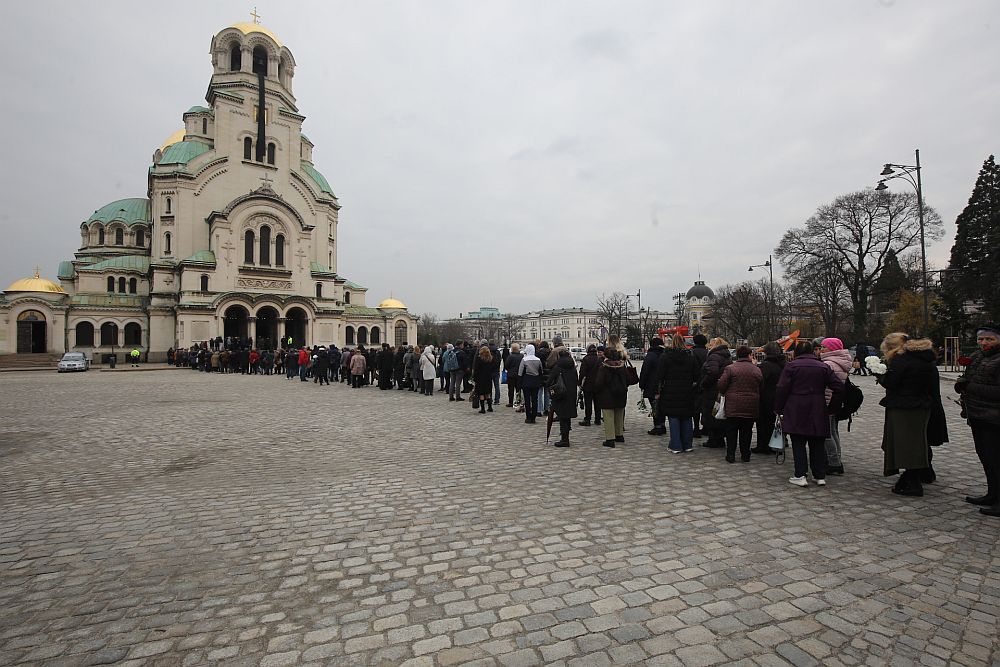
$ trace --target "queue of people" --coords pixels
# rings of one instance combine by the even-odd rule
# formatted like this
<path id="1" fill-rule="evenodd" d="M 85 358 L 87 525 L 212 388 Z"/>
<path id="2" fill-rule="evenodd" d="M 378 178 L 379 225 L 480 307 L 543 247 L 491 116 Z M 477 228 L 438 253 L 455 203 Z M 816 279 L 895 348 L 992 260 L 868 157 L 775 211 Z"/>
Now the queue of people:
<path id="1" fill-rule="evenodd" d="M 789 355 L 775 342 L 755 351 L 744 345 L 731 351 L 727 340 L 697 334 L 690 349 L 679 334 L 666 341 L 652 337 L 640 373 L 630 364 L 623 343 L 612 335 L 606 345 L 589 345 L 578 367 L 561 338 L 501 349 L 489 341 L 457 341 L 437 350 L 434 345 L 344 349 L 321 346 L 258 351 L 239 339 L 169 352 L 169 362 L 207 372 L 277 375 L 325 386 L 332 380 L 358 388 L 377 385 L 380 390 L 408 390 L 426 397 L 445 392 L 452 403 L 468 401 L 482 415 L 502 404 L 501 385 L 507 384 L 507 407 L 524 413 L 525 424 L 536 424 L 540 414 L 559 424 L 557 447 L 569 447 L 573 421 L 584 411 L 578 427 L 603 426 L 603 446 L 613 448 L 622 443 L 629 388 L 636 383 L 652 410 L 652 436 L 667 436 L 667 451 L 677 454 L 692 452 L 695 438 L 704 438 L 703 447 L 724 449 L 727 463 L 750 462 L 752 455 L 783 451 L 786 438 L 792 451 L 794 471 L 788 482 L 800 487 L 827 485 L 827 476 L 846 474 L 839 425 L 860 407 L 860 398 L 849 407 L 851 393 L 860 393 L 847 376 L 859 372 L 858 359 L 835 336 L 798 342 Z M 891 491 L 902 496 L 923 496 L 925 484 L 934 483 L 933 451 L 949 440 L 932 342 L 893 332 L 885 337 L 880 348 L 884 362 L 865 368 L 886 391 L 879 404 L 885 409 L 882 443 L 884 476 L 899 476 Z M 985 515 L 1000 516 L 1000 328 L 988 324 L 977 332 L 978 349 L 956 386 L 988 482 L 985 494 L 965 498 Z"/>

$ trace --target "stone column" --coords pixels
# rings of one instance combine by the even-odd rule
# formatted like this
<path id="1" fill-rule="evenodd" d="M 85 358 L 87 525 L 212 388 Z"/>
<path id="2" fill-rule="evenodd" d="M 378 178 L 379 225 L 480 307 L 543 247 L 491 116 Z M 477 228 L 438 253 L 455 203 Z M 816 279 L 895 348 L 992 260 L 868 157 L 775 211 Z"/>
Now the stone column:
<path id="1" fill-rule="evenodd" d="M 256 348 L 256 324 L 257 318 L 251 315 L 248 319 L 248 335 L 251 341 L 251 346 Z"/>

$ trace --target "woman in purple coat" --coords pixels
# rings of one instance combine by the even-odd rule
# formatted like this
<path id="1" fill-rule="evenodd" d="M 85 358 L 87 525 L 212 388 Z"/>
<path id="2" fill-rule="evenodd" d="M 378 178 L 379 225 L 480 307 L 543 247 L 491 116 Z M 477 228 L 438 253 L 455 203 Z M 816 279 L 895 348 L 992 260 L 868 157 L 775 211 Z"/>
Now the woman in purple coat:
<path id="1" fill-rule="evenodd" d="M 782 430 L 789 435 L 792 443 L 795 473 L 788 482 L 803 487 L 808 485 L 806 474 L 810 466 L 816 485 L 825 486 L 826 464 L 825 440 L 830 435 L 828 409 L 825 391 L 829 387 L 833 395 L 829 405 L 838 405 L 844 386 L 831 369 L 813 354 L 813 345 L 809 342 L 800 342 L 795 349 L 794 360 L 785 366 L 776 388 L 775 413 L 782 416 Z"/>

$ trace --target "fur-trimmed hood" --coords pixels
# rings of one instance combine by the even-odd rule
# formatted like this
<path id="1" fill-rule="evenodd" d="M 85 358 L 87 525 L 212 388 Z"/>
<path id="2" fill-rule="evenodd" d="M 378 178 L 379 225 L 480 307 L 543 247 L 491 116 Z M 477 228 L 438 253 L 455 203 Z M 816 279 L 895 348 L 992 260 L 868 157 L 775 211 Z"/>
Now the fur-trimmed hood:
<path id="1" fill-rule="evenodd" d="M 913 339 L 909 340 L 904 344 L 903 349 L 907 353 L 933 350 L 933 344 L 931 340 L 926 338 L 924 339 Z"/>

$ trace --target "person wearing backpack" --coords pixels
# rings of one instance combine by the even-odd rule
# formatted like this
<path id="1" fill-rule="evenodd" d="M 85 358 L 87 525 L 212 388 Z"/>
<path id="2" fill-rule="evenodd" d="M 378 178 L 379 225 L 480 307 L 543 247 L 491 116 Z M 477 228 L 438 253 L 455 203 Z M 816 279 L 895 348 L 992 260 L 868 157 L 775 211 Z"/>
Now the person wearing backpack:
<path id="1" fill-rule="evenodd" d="M 605 351 L 605 357 L 594 376 L 594 388 L 597 405 L 602 412 L 605 434 L 604 447 L 615 448 L 616 443 L 625 443 L 623 432 L 625 410 L 628 398 L 628 379 L 621 353 L 617 348 L 608 346 Z"/>
<path id="2" fill-rule="evenodd" d="M 848 376 L 851 370 L 853 361 L 850 351 L 844 348 L 843 342 L 838 338 L 829 337 L 822 340 L 817 351 L 821 360 L 833 371 L 835 376 L 846 386 L 849 382 Z M 827 474 L 844 475 L 838 416 L 833 410 L 829 416 L 830 426 L 830 435 L 826 438 L 824 443 L 827 454 Z M 833 394 L 831 389 L 827 388 L 826 393 L 827 405 L 831 410 L 837 406 L 830 405 Z"/>
<path id="3" fill-rule="evenodd" d="M 549 356 L 556 355 L 556 362 L 549 368 L 545 386 L 551 399 L 550 408 L 555 414 L 559 421 L 561 439 L 555 443 L 555 447 L 570 447 L 569 434 L 571 427 L 571 420 L 577 417 L 577 410 L 576 389 L 578 385 L 578 376 L 575 363 L 568 349 L 561 345 L 560 348 L 551 352 Z M 562 383 L 562 392 L 557 390 Z"/>

